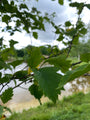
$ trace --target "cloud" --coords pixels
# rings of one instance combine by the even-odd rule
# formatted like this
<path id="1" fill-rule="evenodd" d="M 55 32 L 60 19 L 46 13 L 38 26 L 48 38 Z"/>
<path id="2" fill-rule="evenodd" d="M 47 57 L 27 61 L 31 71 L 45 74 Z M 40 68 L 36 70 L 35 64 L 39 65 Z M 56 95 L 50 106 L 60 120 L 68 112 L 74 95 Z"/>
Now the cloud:
<path id="1" fill-rule="evenodd" d="M 56 22 L 54 23 L 58 25 L 63 23 L 68 19 L 68 15 L 66 11 L 67 11 L 68 7 L 67 9 L 67 4 L 65 3 L 66 4 L 62 6 L 58 4 L 58 1 L 44 0 L 40 0 L 37 2 L 34 0 L 30 0 L 32 1 L 28 1 L 26 2 L 29 8 L 32 6 L 37 8 L 38 10 L 42 12 L 43 15 L 45 12 L 46 12 L 50 14 L 53 14 L 51 13 L 56 12 L 56 17 L 52 19 L 54 20 L 52 21 Z M 50 24 L 46 23 L 45 26 L 46 31 L 45 32 L 43 31 L 38 31 L 39 38 L 38 36 L 38 39 L 42 42 L 40 43 L 45 42 L 50 43 L 57 38 L 55 38 L 54 29 Z"/>
<path id="2" fill-rule="evenodd" d="M 67 0 L 64 0 L 64 4 L 63 6 L 59 5 L 57 0 L 56 1 L 46 0 L 38 0 L 38 2 L 37 2 L 34 0 L 27 0 L 26 2 L 29 8 L 33 7 L 31 6 L 35 7 L 42 12 L 43 15 L 45 12 L 49 12 L 47 13 L 52 14 L 54 12 L 56 12 L 56 16 L 57 17 L 53 18 L 53 20 L 57 25 L 62 24 L 66 21 L 69 20 L 74 23 L 76 22 L 77 18 L 76 9 L 71 7 L 69 7 Z M 18 48 L 21 48 L 27 46 L 28 44 L 30 45 L 31 43 L 33 44 L 31 45 L 36 45 L 36 46 L 48 44 L 55 45 L 55 44 L 58 45 L 58 43 L 61 48 L 63 44 L 56 42 L 56 38 L 53 27 L 50 24 L 46 23 L 45 24 L 46 31 L 45 32 L 43 31 L 38 31 L 38 36 L 39 34 L 38 40 L 33 39 L 35 38 L 31 38 L 30 38 L 29 34 L 26 34 L 23 30 L 22 33 L 20 33 L 16 32 L 12 39 L 18 40 L 19 44 L 15 45 L 17 49 Z M 86 9 L 85 8 L 82 14 L 83 19 L 84 23 L 86 21 L 87 23 L 90 19 L 90 16 L 89 18 L 90 11 Z M 5 34 L 7 41 L 6 39 L 6 44 L 8 44 L 7 42 L 10 37 L 10 36 L 6 34 L 6 36 Z M 86 0 L 80 0 L 79 2 L 83 2 Z M 73 0 L 71 0 L 75 2 L 76 1 L 78 2 L 78 0 Z M 32 39 L 32 42 L 31 41 L 31 39 Z"/>

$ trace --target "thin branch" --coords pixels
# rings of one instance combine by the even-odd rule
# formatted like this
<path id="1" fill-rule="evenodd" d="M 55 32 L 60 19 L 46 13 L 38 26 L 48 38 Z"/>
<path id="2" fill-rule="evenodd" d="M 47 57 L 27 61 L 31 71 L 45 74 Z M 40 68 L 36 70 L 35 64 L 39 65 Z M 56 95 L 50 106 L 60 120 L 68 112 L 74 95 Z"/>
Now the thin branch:
<path id="1" fill-rule="evenodd" d="M 67 55 L 67 57 L 68 57 L 72 47 L 73 41 L 76 36 L 75 34 L 70 42 L 70 44 L 68 48 L 69 48 Z"/>
<path id="2" fill-rule="evenodd" d="M 24 81 L 23 81 L 11 89 L 14 89 L 18 87 L 27 81 L 28 80 Z M 31 80 L 28 81 L 31 82 L 32 82 L 32 78 Z"/>
<path id="3" fill-rule="evenodd" d="M 11 89 L 14 89 L 18 87 L 24 83 L 26 81 L 23 81 L 17 85 Z"/>
<path id="4" fill-rule="evenodd" d="M 31 76 L 35 75 L 32 73 L 33 74 L 29 74 L 25 76 L 18 78 L 21 79 L 26 79 Z M 17 79 L 17 78 L 14 74 L 11 79 L 12 80 L 13 79 Z"/>
<path id="5" fill-rule="evenodd" d="M 20 83 L 12 88 L 13 89 L 17 88 L 18 87 L 24 83 L 28 81 L 28 82 L 32 82 L 33 81 L 32 78 L 29 80 L 27 78 L 34 75 L 35 74 L 31 74 L 20 78 L 21 79 L 26 79 Z M 2 84 L 2 88 L 0 90 L 0 94 L 4 88 L 10 83 L 8 82 L 4 84 L 2 82 L 1 86 Z M 15 79 L 15 76 L 14 76 L 9 80 L 12 81 L 10 80 Z M 16 79 L 17 79 L 17 78 L 16 77 Z"/>
<path id="6" fill-rule="evenodd" d="M 67 57 L 68 57 L 72 47 L 74 39 L 77 35 L 78 34 L 74 34 L 71 41 L 70 40 L 70 44 L 68 48 L 69 48 L 67 55 Z M 75 29 L 77 30 L 78 21 L 80 20 L 80 16 L 79 14 L 78 19 L 76 23 L 76 28 Z"/>
<path id="7" fill-rule="evenodd" d="M 0 90 L 0 94 L 6 85 L 7 86 L 9 82 L 5 83 L 7 84 L 3 84 L 2 82 L 1 86 L 2 84 L 2 88 Z"/>
<path id="8" fill-rule="evenodd" d="M 83 61 L 78 61 L 80 62 L 72 63 L 71 67 L 81 63 Z"/>

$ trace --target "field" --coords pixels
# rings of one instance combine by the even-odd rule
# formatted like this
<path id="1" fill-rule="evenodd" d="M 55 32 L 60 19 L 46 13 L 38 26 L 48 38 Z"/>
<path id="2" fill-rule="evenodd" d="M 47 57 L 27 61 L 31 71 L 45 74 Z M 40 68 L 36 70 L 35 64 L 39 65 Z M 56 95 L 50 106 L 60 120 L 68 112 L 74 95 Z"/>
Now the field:
<path id="1" fill-rule="evenodd" d="M 22 113 L 13 113 L 11 117 L 10 115 L 10 118 L 5 119 L 8 120 L 90 120 L 90 93 L 85 94 L 81 92 L 79 93 L 77 93 L 67 97 L 64 97 L 61 101 L 57 101 L 57 103 L 55 104 L 51 102 L 46 103 L 41 106 L 39 106 L 36 108 L 32 108 L 26 111 L 25 109 Z"/>

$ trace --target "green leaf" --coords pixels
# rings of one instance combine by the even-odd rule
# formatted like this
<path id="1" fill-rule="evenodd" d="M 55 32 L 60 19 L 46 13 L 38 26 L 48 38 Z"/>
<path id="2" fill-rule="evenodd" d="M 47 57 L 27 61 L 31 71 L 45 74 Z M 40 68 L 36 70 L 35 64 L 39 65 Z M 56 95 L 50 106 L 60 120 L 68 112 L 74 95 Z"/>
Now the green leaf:
<path id="1" fill-rule="evenodd" d="M 39 69 L 41 70 L 35 71 L 34 70 L 35 75 L 34 73 L 35 80 L 37 80 L 40 86 L 43 91 L 43 93 L 47 96 L 49 96 L 47 97 L 53 101 L 53 102 L 57 102 L 56 101 L 58 98 L 58 94 L 60 94 L 60 89 L 57 89 L 59 83 L 62 76 L 61 75 L 57 73 L 58 69 L 59 68 L 51 67 L 46 67 L 44 68 Z"/>
<path id="2" fill-rule="evenodd" d="M 57 40 L 58 41 L 62 41 L 64 38 L 63 34 L 60 34 Z"/>
<path id="3" fill-rule="evenodd" d="M 82 3 L 75 2 L 68 4 L 72 7 L 77 7 L 79 10 L 79 6 L 80 7 Z M 84 3 L 83 2 L 83 4 L 84 4 Z"/>
<path id="4" fill-rule="evenodd" d="M 77 32 L 77 30 L 73 28 L 68 30 L 67 30 L 65 34 L 69 36 L 74 36 Z"/>
<path id="5" fill-rule="evenodd" d="M 11 88 L 9 88 L 3 92 L 1 96 L 1 99 L 3 103 L 6 103 L 12 98 L 13 94 L 13 89 Z"/>
<path id="6" fill-rule="evenodd" d="M 78 30 L 83 28 L 85 25 L 80 19 L 77 24 L 77 28 Z"/>
<path id="7" fill-rule="evenodd" d="M 21 26 L 21 21 L 19 20 L 16 21 L 16 25 L 17 27 Z"/>
<path id="8" fill-rule="evenodd" d="M 7 82 L 9 82 L 10 79 L 6 76 L 2 78 L 1 77 L 0 82 L 1 84 Z"/>
<path id="9" fill-rule="evenodd" d="M 62 72 L 64 72 L 68 71 L 69 67 L 70 69 L 71 63 L 70 65 L 70 60 L 67 60 L 65 55 L 58 55 L 60 56 L 50 58 L 45 61 L 45 62 L 49 62 L 49 64 L 54 65 L 54 66 L 59 68 Z"/>
<path id="10" fill-rule="evenodd" d="M 61 6 L 62 5 L 64 4 L 64 0 L 58 0 L 58 2 Z"/>
<path id="11" fill-rule="evenodd" d="M 10 3 L 13 7 L 14 5 L 14 1 L 11 1 Z"/>
<path id="12" fill-rule="evenodd" d="M 11 18 L 9 15 L 4 15 L 2 18 L 2 22 L 6 22 L 4 23 L 8 24 Z"/>
<path id="13" fill-rule="evenodd" d="M 37 84 L 34 84 L 29 87 L 29 92 L 30 90 L 31 95 L 35 95 L 33 96 L 40 101 L 41 97 L 43 96 L 43 92 Z"/>
<path id="14" fill-rule="evenodd" d="M 3 115 L 5 111 L 7 111 L 11 113 L 13 112 L 7 107 L 0 105 L 0 120 L 5 120 L 2 118 L 2 114 Z"/>
<path id="15" fill-rule="evenodd" d="M 27 71 L 16 71 L 18 72 L 14 73 L 13 77 L 14 75 L 14 79 L 19 79 L 19 81 L 24 81 L 27 77 Z"/>
<path id="16" fill-rule="evenodd" d="M 7 64 L 6 64 L 4 60 L 3 61 L 1 57 L 0 60 L 0 69 L 6 68 L 4 69 L 10 69 L 10 66 Z"/>
<path id="17" fill-rule="evenodd" d="M 71 22 L 70 21 L 66 21 L 65 24 L 66 28 L 67 27 L 71 26 Z"/>
<path id="18" fill-rule="evenodd" d="M 82 28 L 79 32 L 84 35 L 87 33 L 87 29 L 86 28 Z"/>
<path id="19" fill-rule="evenodd" d="M 9 42 L 10 42 L 10 47 L 12 47 L 16 44 L 18 43 L 18 42 L 11 39 Z"/>
<path id="20" fill-rule="evenodd" d="M 19 9 L 22 10 L 20 9 L 25 9 L 29 10 L 26 4 L 20 4 Z"/>
<path id="21" fill-rule="evenodd" d="M 23 63 L 23 60 L 16 60 L 14 61 L 9 63 L 10 66 L 11 64 L 14 68 Z"/>
<path id="22" fill-rule="evenodd" d="M 14 35 L 14 32 L 10 32 L 10 36 Z"/>
<path id="23" fill-rule="evenodd" d="M 75 2 L 68 4 L 72 7 L 76 7 L 78 10 L 78 14 L 80 15 L 82 11 L 85 6 L 86 5 L 82 2 L 78 3 L 80 2 Z"/>
<path id="24" fill-rule="evenodd" d="M 84 62 L 89 62 L 90 60 L 90 53 L 85 53 L 80 55 L 80 60 Z"/>
<path id="25" fill-rule="evenodd" d="M 36 39 L 38 39 L 38 33 L 37 32 L 33 32 L 33 37 Z"/>
<path id="26" fill-rule="evenodd" d="M 78 44 L 79 40 L 79 35 L 76 35 L 73 40 L 73 44 L 76 44 L 74 45 Z"/>
<path id="27" fill-rule="evenodd" d="M 4 83 L 9 82 L 12 76 L 12 74 L 4 74 L 4 77 L 0 78 L 0 82 L 1 84 Z"/>
<path id="28" fill-rule="evenodd" d="M 16 54 L 16 49 L 15 51 L 14 47 L 10 47 L 12 48 L 7 48 L 3 49 L 3 51 L 1 53 L 3 60 L 8 61 L 8 58 L 12 57 L 10 56 L 15 56 Z"/>
<path id="29" fill-rule="evenodd" d="M 89 10 L 90 8 L 90 4 L 85 4 L 85 5 Z"/>
<path id="30" fill-rule="evenodd" d="M 4 106 L 4 109 L 12 114 L 12 110 L 11 112 L 10 108 Z"/>
<path id="31" fill-rule="evenodd" d="M 59 85 L 59 88 L 63 87 L 65 84 L 73 80 L 78 77 L 79 77 L 85 73 L 88 73 L 86 72 L 90 71 L 90 64 L 83 64 L 85 65 L 81 65 L 81 66 L 76 68 L 76 69 L 66 72 L 66 74 L 62 77 L 61 82 Z"/>
<path id="32" fill-rule="evenodd" d="M 30 56 L 28 57 L 27 62 L 30 67 L 30 68 L 34 68 L 41 63 L 42 59 L 41 61 L 42 56 L 40 50 L 41 49 L 37 47 L 33 47 L 35 48 L 32 48 L 30 52 Z"/>

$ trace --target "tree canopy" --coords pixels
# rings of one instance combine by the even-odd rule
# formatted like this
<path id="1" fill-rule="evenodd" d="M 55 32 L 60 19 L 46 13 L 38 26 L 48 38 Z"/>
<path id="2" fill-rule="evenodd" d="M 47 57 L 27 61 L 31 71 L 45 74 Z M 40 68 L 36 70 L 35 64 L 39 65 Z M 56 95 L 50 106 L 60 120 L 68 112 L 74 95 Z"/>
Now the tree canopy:
<path id="1" fill-rule="evenodd" d="M 64 26 L 60 25 L 56 25 L 50 18 L 50 17 L 46 15 L 42 15 L 40 11 L 33 7 L 29 9 L 24 0 L 20 3 L 19 0 L 0 0 L 0 24 L 5 24 L 4 29 L 2 25 L 0 26 L 0 30 L 1 34 L 4 33 L 8 32 L 10 36 L 13 36 L 16 31 L 21 32 L 24 30 L 28 33 L 32 34 L 32 35 L 36 40 L 38 37 L 38 32 L 37 30 L 45 31 L 45 24 L 43 23 L 47 22 L 52 25 L 54 29 L 55 29 L 54 34 L 58 35 L 57 41 L 62 41 L 62 43 L 66 46 L 63 50 L 58 50 L 58 47 L 56 46 L 50 48 L 48 53 L 49 53 L 47 57 L 43 55 L 40 49 L 42 48 L 38 47 L 30 47 L 27 52 L 27 54 L 24 58 L 24 55 L 20 60 L 17 56 L 17 54 L 14 45 L 18 43 L 19 42 L 12 39 L 9 40 L 9 47 L 7 47 L 4 43 L 5 39 L 3 35 L 0 39 L 0 98 L 4 104 L 5 103 L 6 103 L 12 98 L 14 89 L 25 83 L 27 84 L 31 82 L 32 84 L 28 89 L 32 95 L 33 95 L 40 101 L 41 97 L 44 95 L 46 96 L 54 102 L 58 99 L 58 94 L 60 94 L 62 89 L 63 91 L 64 89 L 64 85 L 68 82 L 69 82 L 82 75 L 90 71 L 90 51 L 84 53 L 80 55 L 80 59 L 81 60 L 76 63 L 72 63 L 72 62 L 73 61 L 68 59 L 73 45 L 79 45 L 79 38 L 86 34 L 87 33 L 87 29 L 80 16 L 85 6 L 86 7 L 90 10 L 90 4 L 83 3 L 73 2 L 69 0 L 69 5 L 70 7 L 74 7 L 77 9 L 77 13 L 78 17 L 77 22 L 74 24 L 69 21 L 69 20 L 65 22 Z M 3 76 L 2 69 L 4 70 L 4 71 L 8 69 L 12 71 L 19 65 L 25 62 L 26 63 L 26 67 L 28 67 L 28 70 L 24 69 L 22 69 L 18 71 L 11 74 L 12 73 L 5 73 Z M 64 4 L 64 0 L 58 0 L 58 4 L 62 5 Z M 2 106 L 0 106 L 0 114 L 3 114 L 2 113 L 5 108 Z M 9 85 L 12 81 L 14 82 L 14 86 L 9 86 Z M 79 64 L 81 65 L 74 67 L 72 67 L 78 64 Z M 48 65 L 50 66 L 45 66 L 46 63 L 50 64 Z M 14 26 L 11 25 L 12 22 L 14 22 Z M 84 62 L 84 65 L 80 64 L 80 63 Z M 58 71 L 62 71 L 59 74 Z M 11 58 L 14 57 L 13 61 Z M 19 83 L 17 81 L 18 79 Z M 51 1 L 54 2 L 53 0 Z"/>

